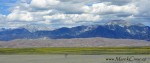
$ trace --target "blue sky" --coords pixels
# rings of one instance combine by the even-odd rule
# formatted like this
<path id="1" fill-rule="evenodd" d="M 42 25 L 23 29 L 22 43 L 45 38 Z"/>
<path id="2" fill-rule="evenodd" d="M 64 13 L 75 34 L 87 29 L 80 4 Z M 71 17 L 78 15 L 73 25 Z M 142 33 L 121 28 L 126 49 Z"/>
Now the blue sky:
<path id="1" fill-rule="evenodd" d="M 150 5 L 149 7 L 150 1 L 148 0 L 107 0 L 0 0 L 0 27 L 13 28 L 19 27 L 27 25 L 33 25 L 31 24 L 38 25 L 47 26 L 51 28 L 67 27 L 71 27 L 88 24 L 99 23 L 107 21 L 115 20 L 120 19 L 125 20 L 131 22 L 136 22 L 143 23 L 147 25 L 149 25 L 150 24 L 149 19 L 150 21 L 150 10 L 149 12 L 150 7 Z"/>
<path id="2" fill-rule="evenodd" d="M 10 13 L 9 8 L 13 6 L 15 2 L 16 4 L 17 0 L 0 0 L 0 14 L 7 15 Z"/>

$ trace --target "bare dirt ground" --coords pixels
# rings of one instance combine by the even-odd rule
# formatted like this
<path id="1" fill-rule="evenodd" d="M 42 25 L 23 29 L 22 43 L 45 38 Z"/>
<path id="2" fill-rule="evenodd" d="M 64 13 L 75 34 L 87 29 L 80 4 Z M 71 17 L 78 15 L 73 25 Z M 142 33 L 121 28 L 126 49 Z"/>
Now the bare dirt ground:
<path id="1" fill-rule="evenodd" d="M 69 55 L 66 57 L 63 55 L 0 55 L 0 63 L 150 63 L 150 56 L 148 55 Z M 132 59 L 130 59 L 134 61 L 132 61 L 125 60 L 123 61 L 115 61 L 116 59 L 115 58 L 118 57 L 123 58 L 132 57 Z M 115 60 L 106 60 L 106 58 L 114 58 Z M 140 59 L 145 59 L 143 60 L 139 60 L 141 61 L 137 60 L 133 60 L 133 58 Z"/>

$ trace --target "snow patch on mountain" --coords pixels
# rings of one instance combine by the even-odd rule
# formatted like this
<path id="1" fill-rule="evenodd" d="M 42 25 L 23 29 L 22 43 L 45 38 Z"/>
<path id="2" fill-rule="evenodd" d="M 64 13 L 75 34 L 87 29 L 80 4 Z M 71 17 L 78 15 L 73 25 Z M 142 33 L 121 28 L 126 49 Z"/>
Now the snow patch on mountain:
<path id="1" fill-rule="evenodd" d="M 86 26 L 88 27 L 83 30 L 80 32 L 84 32 L 92 30 L 97 28 L 99 26 L 95 25 L 90 25 L 92 26 Z"/>
<path id="2" fill-rule="evenodd" d="M 113 21 L 109 21 L 109 22 L 105 24 L 108 25 L 114 25 L 112 26 L 117 25 L 118 25 L 122 27 L 126 26 L 130 26 L 132 24 L 124 20 L 111 20 Z"/>
<path id="3" fill-rule="evenodd" d="M 85 28 L 79 31 L 76 31 L 75 35 L 80 35 L 82 33 L 90 31 L 95 29 L 100 25 L 87 25 L 89 26 L 82 26 L 85 27 Z"/>
<path id="4" fill-rule="evenodd" d="M 113 20 L 108 22 L 104 25 L 113 25 L 111 26 L 120 25 L 118 26 L 123 27 L 136 26 L 145 27 L 145 25 L 141 23 L 133 23 L 128 21 L 122 20 Z"/>
<path id="5" fill-rule="evenodd" d="M 19 28 L 24 28 L 31 32 L 34 32 L 43 30 L 44 32 L 44 30 L 49 31 L 47 30 L 51 31 L 49 30 L 55 30 L 53 28 L 42 25 L 26 25 Z"/>

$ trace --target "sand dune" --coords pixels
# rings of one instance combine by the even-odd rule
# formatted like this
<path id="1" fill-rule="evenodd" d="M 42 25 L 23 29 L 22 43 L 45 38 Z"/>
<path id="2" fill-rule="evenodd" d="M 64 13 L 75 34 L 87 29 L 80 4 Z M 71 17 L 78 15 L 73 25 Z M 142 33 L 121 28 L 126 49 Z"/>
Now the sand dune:
<path id="1" fill-rule="evenodd" d="M 128 46 L 150 46 L 150 42 L 148 41 L 141 40 L 125 39 L 117 39 L 101 38 L 75 38 L 73 39 L 21 39 L 10 41 L 0 41 L 0 47 L 3 48 L 21 48 L 36 47 L 113 47 Z"/>

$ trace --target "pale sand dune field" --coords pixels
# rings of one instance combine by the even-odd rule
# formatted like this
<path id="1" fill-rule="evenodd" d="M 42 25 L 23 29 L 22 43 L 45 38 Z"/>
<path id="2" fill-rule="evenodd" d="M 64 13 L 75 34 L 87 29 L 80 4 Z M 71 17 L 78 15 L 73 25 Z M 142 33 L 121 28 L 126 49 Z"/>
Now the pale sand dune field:
<path id="1" fill-rule="evenodd" d="M 149 41 L 141 40 L 125 39 L 117 39 L 101 38 L 75 38 L 73 39 L 21 39 L 9 41 L 0 41 L 0 47 L 3 48 L 21 48 L 36 47 L 118 47 L 122 46 L 120 47 L 127 46 L 150 46 L 150 42 Z"/>

